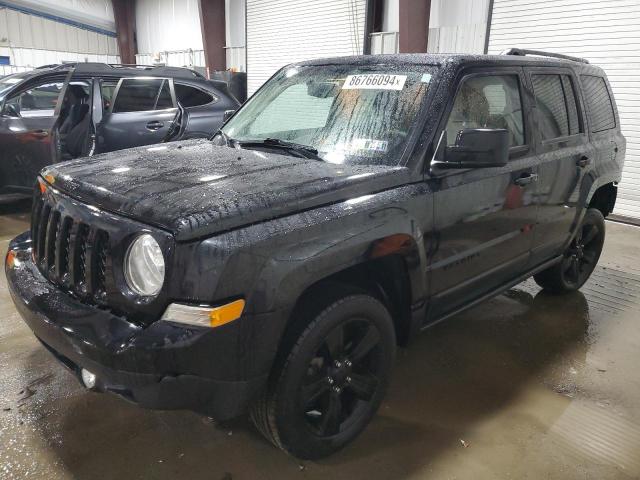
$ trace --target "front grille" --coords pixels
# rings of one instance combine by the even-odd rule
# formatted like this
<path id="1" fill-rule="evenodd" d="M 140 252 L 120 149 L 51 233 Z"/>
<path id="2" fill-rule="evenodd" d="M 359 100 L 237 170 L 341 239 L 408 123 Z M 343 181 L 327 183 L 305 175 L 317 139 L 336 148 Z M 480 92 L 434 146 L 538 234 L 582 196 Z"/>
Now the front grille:
<path id="1" fill-rule="evenodd" d="M 47 200 L 46 196 L 36 195 L 33 203 L 31 228 L 33 251 L 33 257 L 40 271 L 52 282 L 88 301 L 99 303 L 103 303 L 106 297 L 107 267 L 109 260 L 109 234 L 105 231 L 91 226 L 68 215 L 63 208 L 58 208 Z"/>

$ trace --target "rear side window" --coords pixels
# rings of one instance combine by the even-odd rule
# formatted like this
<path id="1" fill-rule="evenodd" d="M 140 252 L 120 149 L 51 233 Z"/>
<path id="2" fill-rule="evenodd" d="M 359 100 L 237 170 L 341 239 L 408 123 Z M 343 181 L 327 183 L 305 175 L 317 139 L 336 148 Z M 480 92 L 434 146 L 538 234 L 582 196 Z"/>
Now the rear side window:
<path id="1" fill-rule="evenodd" d="M 532 79 L 538 112 L 539 128 L 543 140 L 546 140 L 569 136 L 571 132 L 568 108 L 562 79 L 562 75 L 554 75 L 546 74 L 544 75 L 532 75 Z"/>
<path id="2" fill-rule="evenodd" d="M 615 128 L 616 124 L 614 110 L 611 98 L 607 87 L 604 78 L 593 76 L 583 75 L 581 77 L 589 113 L 591 124 L 591 130 L 595 133 Z"/>
<path id="3" fill-rule="evenodd" d="M 503 75 L 497 76 L 490 75 L 467 78 L 461 85 L 456 96 L 446 127 L 448 146 L 455 145 L 458 134 L 463 129 L 483 128 L 506 129 L 510 135 L 510 146 L 516 146 L 523 145 L 525 140 L 523 116 L 518 77 L 517 75 Z"/>
<path id="4" fill-rule="evenodd" d="M 566 100 L 569 124 L 569 134 L 574 135 L 582 132 L 579 117 L 576 98 L 575 90 L 573 86 L 573 81 L 569 75 L 561 75 Z"/>
<path id="5" fill-rule="evenodd" d="M 156 104 L 156 109 L 165 109 L 173 107 L 173 102 L 171 96 L 169 82 L 165 80 L 160 91 Z"/>
<path id="6" fill-rule="evenodd" d="M 204 105 L 210 103 L 214 100 L 214 96 L 200 89 L 177 83 L 175 83 L 175 92 L 177 100 L 182 106 L 186 108 Z"/>
<path id="7" fill-rule="evenodd" d="M 124 79 L 118 91 L 112 111 L 115 113 L 145 111 L 168 108 L 173 106 L 170 93 L 168 81 L 164 79 Z"/>

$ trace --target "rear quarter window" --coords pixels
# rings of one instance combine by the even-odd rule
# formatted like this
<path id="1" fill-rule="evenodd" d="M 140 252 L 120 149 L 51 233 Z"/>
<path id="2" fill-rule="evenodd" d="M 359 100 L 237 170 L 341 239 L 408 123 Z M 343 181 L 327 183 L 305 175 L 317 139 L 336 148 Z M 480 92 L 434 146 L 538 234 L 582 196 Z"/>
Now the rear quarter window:
<path id="1" fill-rule="evenodd" d="M 193 107 L 205 105 L 214 101 L 215 97 L 207 92 L 194 87 L 189 86 L 177 83 L 174 84 L 177 101 L 185 108 Z"/>
<path id="2" fill-rule="evenodd" d="M 614 110 L 611 98 L 604 78 L 590 75 L 582 75 L 581 78 L 589 114 L 591 127 L 591 131 L 595 133 L 612 129 L 616 127 L 616 123 Z"/>

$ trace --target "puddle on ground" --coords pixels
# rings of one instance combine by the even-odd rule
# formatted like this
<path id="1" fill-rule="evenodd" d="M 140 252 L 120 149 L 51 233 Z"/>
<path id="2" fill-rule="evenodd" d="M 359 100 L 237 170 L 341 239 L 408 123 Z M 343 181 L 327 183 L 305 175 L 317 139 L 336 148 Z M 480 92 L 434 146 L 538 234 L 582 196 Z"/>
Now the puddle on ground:
<path id="1" fill-rule="evenodd" d="M 608 223 L 608 237 L 601 264 L 582 292 L 564 296 L 546 295 L 531 281 L 425 332 L 409 349 L 400 349 L 390 392 L 372 424 L 354 444 L 338 454 L 320 462 L 300 462 L 278 451 L 260 437 L 245 418 L 222 425 L 190 412 L 160 412 L 143 410 L 116 397 L 88 392 L 39 345 L 12 309 L 3 277 L 0 283 L 0 443 L 0 478 L 176 478 L 239 479 L 330 478 L 334 479 L 467 478 L 480 479 L 513 478 L 611 479 L 640 478 L 640 377 L 637 372 L 640 358 L 640 331 L 637 320 L 640 307 L 640 229 Z M 28 213 L 0 219 L 0 244 L 26 228 Z"/>

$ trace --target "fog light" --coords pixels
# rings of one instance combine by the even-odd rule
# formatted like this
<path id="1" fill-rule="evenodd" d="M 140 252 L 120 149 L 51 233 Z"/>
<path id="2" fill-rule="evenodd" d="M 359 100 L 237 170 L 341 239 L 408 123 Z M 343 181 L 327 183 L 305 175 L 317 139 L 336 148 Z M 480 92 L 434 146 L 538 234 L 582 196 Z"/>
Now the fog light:
<path id="1" fill-rule="evenodd" d="M 82 381 L 86 388 L 91 389 L 95 388 L 96 384 L 96 375 L 92 373 L 85 369 L 81 369 L 81 375 Z"/>

